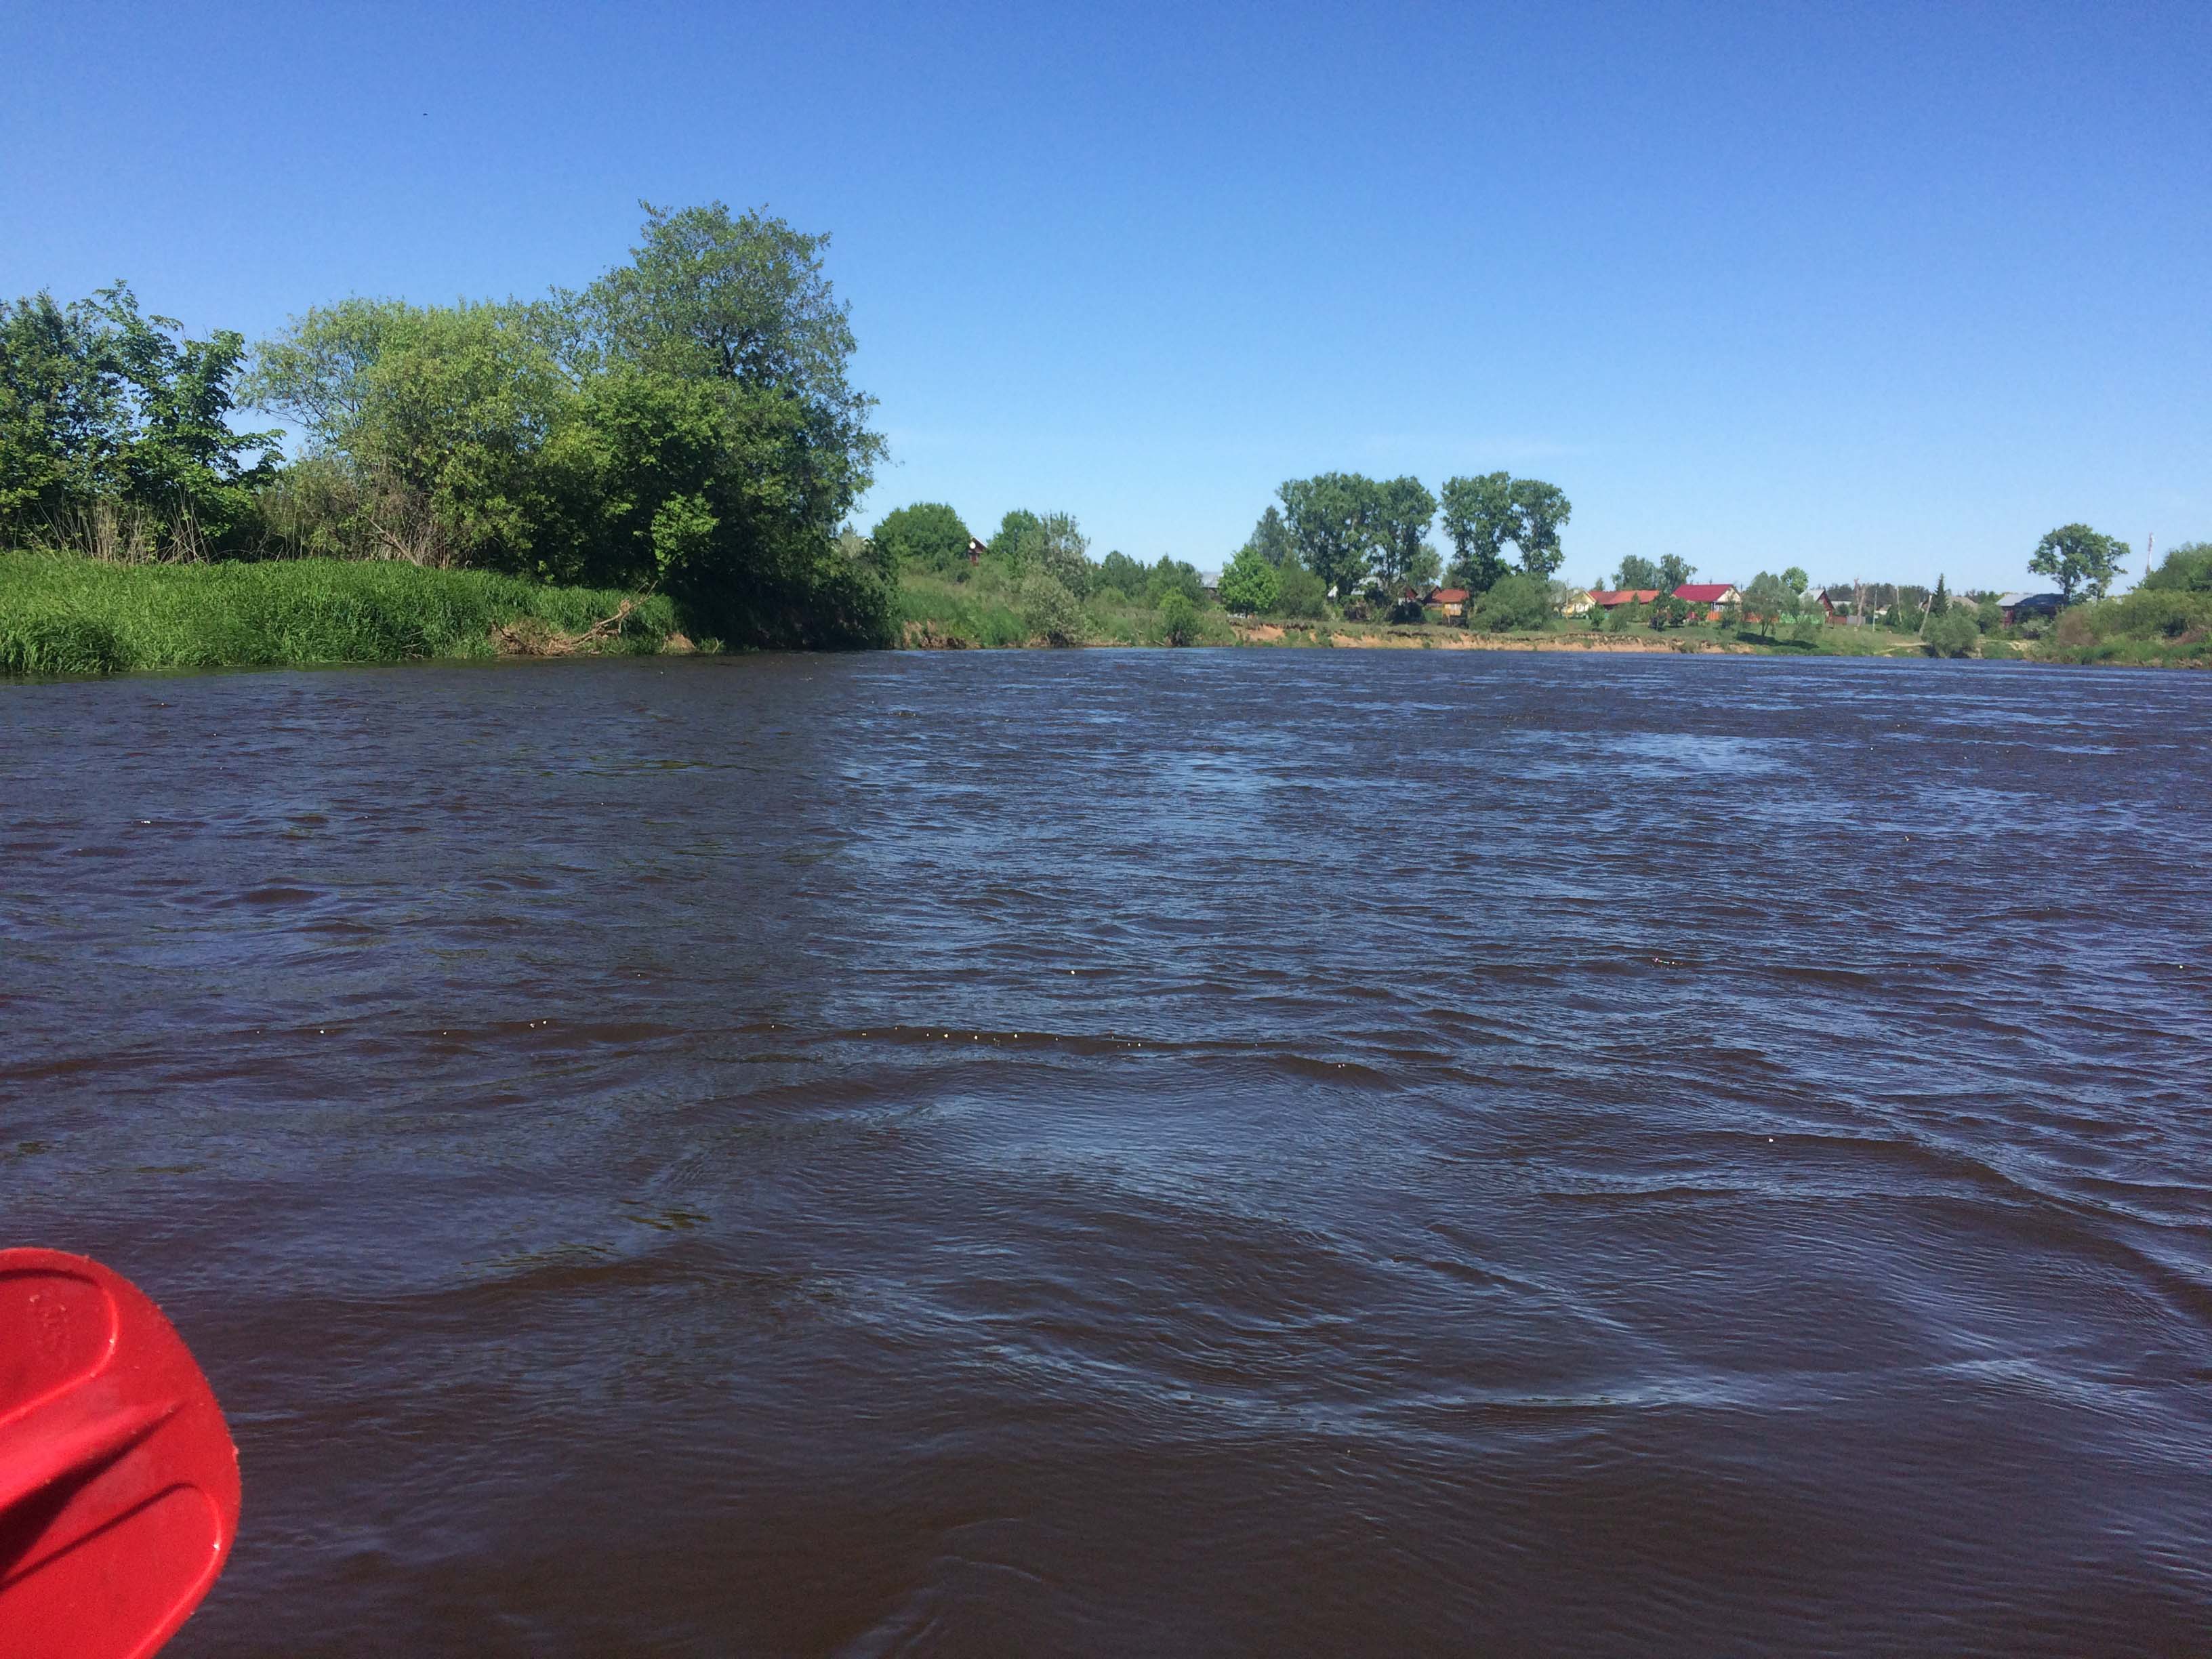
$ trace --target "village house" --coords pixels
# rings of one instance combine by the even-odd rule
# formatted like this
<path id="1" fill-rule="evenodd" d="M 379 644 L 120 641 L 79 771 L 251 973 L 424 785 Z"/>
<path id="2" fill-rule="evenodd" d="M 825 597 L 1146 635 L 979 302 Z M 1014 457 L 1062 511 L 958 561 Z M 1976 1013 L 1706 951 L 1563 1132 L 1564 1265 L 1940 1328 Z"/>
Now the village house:
<path id="1" fill-rule="evenodd" d="M 1432 588 L 1421 601 L 1427 606 L 1439 610 L 1447 620 L 1456 621 L 1463 617 L 1469 591 L 1462 588 Z"/>
<path id="2" fill-rule="evenodd" d="M 1856 625 L 1861 619 L 1856 613 L 1856 596 L 1852 589 L 1838 587 L 1823 588 L 1815 597 L 1826 622 L 1838 625 Z"/>
<path id="3" fill-rule="evenodd" d="M 1726 583 L 1686 584 L 1674 589 L 1672 596 L 1686 603 L 1694 612 L 1701 612 L 1705 622 L 1717 622 L 1721 616 L 1721 606 L 1740 604 L 1742 595 L 1734 585 Z"/>
<path id="4" fill-rule="evenodd" d="M 2065 607 L 2063 595 L 2055 592 L 2031 593 L 2017 592 L 2001 595 L 1998 600 L 2002 626 L 2010 627 L 2025 619 L 2047 619 L 2054 617 Z"/>
<path id="5" fill-rule="evenodd" d="M 1628 604 L 1650 605 L 1659 598 L 1659 590 L 1590 590 L 1588 596 L 1591 605 L 1609 612 Z"/>

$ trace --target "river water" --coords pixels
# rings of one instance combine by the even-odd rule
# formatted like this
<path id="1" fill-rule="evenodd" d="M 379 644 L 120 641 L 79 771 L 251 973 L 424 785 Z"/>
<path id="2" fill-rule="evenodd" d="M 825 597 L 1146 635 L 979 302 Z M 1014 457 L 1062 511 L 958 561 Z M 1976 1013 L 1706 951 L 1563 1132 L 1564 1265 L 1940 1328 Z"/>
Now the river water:
<path id="1" fill-rule="evenodd" d="M 209 1370 L 240 1444 L 246 1508 L 231 1566 L 176 1655 L 2195 1653 L 2212 1637 L 2212 676 L 2022 667 L 1425 652 L 959 653 L 432 667 L 0 686 L 0 1235 L 103 1257 L 161 1300 Z"/>

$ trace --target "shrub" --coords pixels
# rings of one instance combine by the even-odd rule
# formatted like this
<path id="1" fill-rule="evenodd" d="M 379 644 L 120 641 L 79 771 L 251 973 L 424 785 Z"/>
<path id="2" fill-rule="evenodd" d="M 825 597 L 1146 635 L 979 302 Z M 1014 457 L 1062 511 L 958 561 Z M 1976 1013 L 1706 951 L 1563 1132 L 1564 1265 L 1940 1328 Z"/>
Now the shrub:
<path id="1" fill-rule="evenodd" d="M 2174 640 L 2198 630 L 2212 629 L 2212 591 L 2197 592 L 2172 587 L 2154 587 L 2147 581 L 2143 586 L 2112 605 L 2118 630 L 2130 635 L 2157 635 Z"/>
<path id="2" fill-rule="evenodd" d="M 1972 620 L 1958 611 L 1948 610 L 1928 619 L 1922 636 L 1923 647 L 1931 657 L 1965 658 L 1972 655 L 1981 636 Z"/>
<path id="3" fill-rule="evenodd" d="M 1280 569 L 1276 597 L 1271 614 L 1286 617 L 1318 619 L 1325 614 L 1326 587 L 1317 574 L 1298 564 L 1287 564 Z"/>
<path id="4" fill-rule="evenodd" d="M 1517 573 L 1505 576 L 1471 602 L 1472 621 L 1480 628 L 1494 630 L 1522 630 L 1540 629 L 1549 624 L 1552 612 L 1548 584 L 1536 577 Z"/>
<path id="5" fill-rule="evenodd" d="M 1980 642 L 1980 655 L 1984 660 L 2015 660 L 2020 654 L 2013 645 L 1995 635 L 1985 635 Z"/>
<path id="6" fill-rule="evenodd" d="M 1197 607 L 1182 592 L 1170 592 L 1159 607 L 1159 635 L 1162 645 L 1171 647 L 1188 647 L 1198 644 L 1200 638 L 1200 624 Z"/>
<path id="7" fill-rule="evenodd" d="M 2100 619 L 2093 614 L 2093 607 L 2071 607 L 2061 613 L 2053 633 L 2055 643 L 2074 650 L 2093 644 L 2100 637 L 2101 630 L 2097 625 Z"/>
<path id="8" fill-rule="evenodd" d="M 1079 601 L 1065 585 L 1052 575 L 1038 572 L 1024 577 L 1018 590 L 1018 606 L 1022 620 L 1034 635 L 1055 647 L 1080 645 L 1088 635 L 1087 623 Z"/>

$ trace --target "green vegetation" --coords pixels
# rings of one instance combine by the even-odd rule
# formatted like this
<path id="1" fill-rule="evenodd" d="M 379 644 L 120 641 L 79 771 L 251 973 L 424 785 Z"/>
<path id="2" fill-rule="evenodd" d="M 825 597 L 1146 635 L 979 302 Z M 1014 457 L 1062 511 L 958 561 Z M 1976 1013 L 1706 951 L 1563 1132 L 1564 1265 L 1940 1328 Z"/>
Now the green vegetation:
<path id="1" fill-rule="evenodd" d="M 2085 663 L 2148 664 L 2212 667 L 2212 544 L 2189 542 L 2170 550 L 2162 564 L 2134 591 L 2118 599 L 2106 599 L 2065 610 L 2039 654 L 2049 659 Z"/>
<path id="2" fill-rule="evenodd" d="M 955 510 L 946 504 L 924 502 L 898 508 L 889 514 L 875 526 L 871 538 L 877 555 L 888 568 L 923 570 L 947 575 L 955 572 L 967 559 L 971 534 Z"/>
<path id="3" fill-rule="evenodd" d="M 389 562 L 671 599 L 690 631 L 742 646 L 866 646 L 890 641 L 894 587 L 881 561 L 851 556 L 836 532 L 884 453 L 866 420 L 873 401 L 847 381 L 854 337 L 821 266 L 825 238 L 715 204 L 675 212 L 648 207 L 640 246 L 580 294 L 441 307 L 356 298 L 309 310 L 247 356 L 234 332 L 190 341 L 173 321 L 142 316 L 125 287 L 63 307 L 44 294 L 0 307 L 0 544 L 64 550 L 125 563 L 319 558 Z M 304 453 L 288 465 L 265 447 L 270 434 L 232 433 L 224 417 L 240 404 L 281 413 L 306 437 Z M 271 579 L 255 592 L 322 591 Z"/>
<path id="4" fill-rule="evenodd" d="M 128 564 L 64 554 L 0 553 L 0 673 L 67 674 L 309 663 L 383 662 L 409 658 L 655 652 L 678 642 L 676 606 L 665 594 L 637 599 L 617 591 L 562 587 L 483 572 L 421 568 L 401 562 L 323 560 Z"/>
<path id="5" fill-rule="evenodd" d="M 2056 579 L 2064 602 L 2071 605 L 2077 588 L 2084 588 L 2091 599 L 2102 599 L 2130 551 L 2125 544 L 2077 522 L 2052 530 L 2043 537 L 2028 563 L 2031 572 Z"/>
<path id="6" fill-rule="evenodd" d="M 1442 483 L 1332 471 L 1283 482 L 1211 594 L 1190 562 L 1091 552 L 1072 514 L 1007 511 L 984 549 L 951 505 L 918 501 L 888 513 L 865 539 L 845 522 L 885 453 L 868 398 L 847 378 L 855 342 L 822 268 L 826 238 L 717 203 L 674 212 L 651 206 L 631 256 L 576 293 L 438 307 L 356 297 L 308 310 L 251 351 L 235 331 L 192 338 L 118 284 L 64 307 L 45 293 L 0 306 L 0 672 L 58 672 L 533 652 L 653 650 L 685 631 L 717 647 L 1228 643 L 1237 614 L 1250 636 L 1333 643 L 1386 624 L 1395 642 L 1433 644 L 1480 633 L 1823 654 L 2033 655 L 2045 660 L 2204 663 L 2212 659 L 2212 546 L 2187 543 L 2134 592 L 2110 599 L 2129 549 L 2081 523 L 2049 532 L 2027 562 L 2060 592 L 2008 619 L 1994 597 L 1882 583 L 1835 584 L 1814 599 L 1802 569 L 1759 573 L 1722 613 L 1674 596 L 1696 572 L 1680 555 L 1623 556 L 1613 583 L 1655 599 L 1569 617 L 1580 592 L 1555 580 L 1572 506 L 1559 486 L 1500 471 Z M 1451 585 L 1468 591 L 1459 628 L 1427 604 L 1446 562 L 1429 536 L 1441 513 Z M 288 462 L 270 434 L 233 428 L 240 408 L 281 414 L 305 441 Z"/>

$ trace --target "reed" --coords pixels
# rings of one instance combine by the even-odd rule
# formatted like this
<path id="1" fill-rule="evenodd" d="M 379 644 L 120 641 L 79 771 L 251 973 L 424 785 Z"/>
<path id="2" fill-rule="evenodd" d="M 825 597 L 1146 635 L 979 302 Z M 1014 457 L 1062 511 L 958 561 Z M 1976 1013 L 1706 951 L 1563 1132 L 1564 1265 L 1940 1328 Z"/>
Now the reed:
<path id="1" fill-rule="evenodd" d="M 369 662 L 564 652 L 649 653 L 665 648 L 678 629 L 675 606 L 662 596 L 637 600 L 610 627 L 627 596 L 611 591 L 547 586 L 482 572 L 427 568 L 404 562 L 304 559 L 251 563 L 123 564 L 52 552 L 0 552 L 0 674 L 97 674 L 125 671 Z"/>

